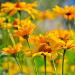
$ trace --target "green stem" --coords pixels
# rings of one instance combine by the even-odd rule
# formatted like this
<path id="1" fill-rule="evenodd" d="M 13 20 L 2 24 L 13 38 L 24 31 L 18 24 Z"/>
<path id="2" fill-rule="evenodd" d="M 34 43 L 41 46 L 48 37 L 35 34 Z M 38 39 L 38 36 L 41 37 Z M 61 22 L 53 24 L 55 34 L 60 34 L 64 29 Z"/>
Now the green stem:
<path id="1" fill-rule="evenodd" d="M 7 61 L 8 67 L 8 75 L 9 75 L 9 73 L 10 67 L 8 66 L 10 66 L 9 63 L 9 56 Z"/>
<path id="2" fill-rule="evenodd" d="M 57 75 L 56 66 L 54 60 L 52 60 L 53 64 L 53 67 L 56 75 Z"/>
<path id="3" fill-rule="evenodd" d="M 29 49 L 30 47 L 28 40 L 29 39 L 26 39 Z"/>
<path id="4" fill-rule="evenodd" d="M 15 46 L 15 41 L 10 31 L 11 30 L 8 30 L 9 36 L 12 42 L 13 46 Z M 22 75 L 23 75 L 22 70 L 22 66 L 19 64 L 17 59 L 15 55 L 14 56 L 14 57 L 20 69 Z"/>
<path id="5" fill-rule="evenodd" d="M 68 30 L 71 30 L 71 25 L 69 20 L 68 23 Z"/>
<path id="6" fill-rule="evenodd" d="M 34 70 L 36 74 L 37 75 L 38 75 L 37 68 L 36 70 L 36 65 L 34 60 L 33 58 L 33 62 Z"/>
<path id="7" fill-rule="evenodd" d="M 62 75 L 64 75 L 64 61 L 66 50 L 64 48 L 62 59 Z"/>
<path id="8" fill-rule="evenodd" d="M 18 61 L 15 55 L 14 57 L 15 59 L 17 64 L 18 64 L 21 74 L 23 75 L 22 67 Z"/>
<path id="9" fill-rule="evenodd" d="M 13 45 L 15 46 L 15 41 L 9 29 L 8 30 L 9 36 L 11 40 Z"/>
<path id="10" fill-rule="evenodd" d="M 44 55 L 44 61 L 45 71 L 45 75 L 46 75 L 46 55 Z"/>

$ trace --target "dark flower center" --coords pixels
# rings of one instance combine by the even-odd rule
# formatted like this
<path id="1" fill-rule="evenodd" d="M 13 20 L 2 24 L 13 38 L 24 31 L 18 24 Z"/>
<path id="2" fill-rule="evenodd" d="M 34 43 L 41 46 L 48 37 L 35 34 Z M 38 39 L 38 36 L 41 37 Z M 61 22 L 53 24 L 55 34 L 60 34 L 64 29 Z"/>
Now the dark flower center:
<path id="1" fill-rule="evenodd" d="M 18 8 L 20 8 L 21 7 L 19 3 L 17 3 L 15 7 Z"/>
<path id="2" fill-rule="evenodd" d="M 39 52 L 46 52 L 51 53 L 52 52 L 51 48 L 47 48 L 45 44 L 43 45 L 39 48 Z"/>
<path id="3" fill-rule="evenodd" d="M 68 16 L 72 14 L 69 12 L 65 14 Z"/>

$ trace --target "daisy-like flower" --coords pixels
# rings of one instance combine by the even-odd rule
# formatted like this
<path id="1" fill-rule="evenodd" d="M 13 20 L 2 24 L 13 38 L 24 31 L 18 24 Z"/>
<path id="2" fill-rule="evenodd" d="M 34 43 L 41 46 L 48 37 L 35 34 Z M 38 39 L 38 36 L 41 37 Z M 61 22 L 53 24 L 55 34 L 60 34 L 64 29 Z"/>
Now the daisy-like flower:
<path id="1" fill-rule="evenodd" d="M 30 44 L 33 44 L 35 46 L 34 49 L 25 51 L 25 53 L 27 56 L 31 56 L 34 57 L 38 55 L 43 55 L 53 58 L 51 59 L 55 59 L 57 56 L 58 55 L 56 51 L 58 51 L 56 49 L 54 50 L 53 51 L 52 47 L 48 41 L 45 40 L 47 39 L 43 36 L 41 35 L 39 36 L 31 36 L 29 39 Z M 52 56 L 55 55 L 54 57 Z"/>
<path id="2" fill-rule="evenodd" d="M 31 3 L 19 2 L 14 3 L 6 2 L 7 3 L 3 3 L 1 6 L 1 11 L 5 12 L 6 13 L 7 13 L 12 16 L 13 15 L 18 12 L 23 11 L 24 11 L 31 15 L 33 19 L 34 17 L 35 19 L 34 14 L 35 13 L 37 12 L 36 8 L 37 6 L 37 2 Z"/>
<path id="3" fill-rule="evenodd" d="M 38 12 L 36 15 L 37 18 L 42 20 L 47 19 L 54 19 L 55 18 L 55 14 L 49 10 L 45 10 L 47 11 L 41 11 L 43 12 L 39 11 Z"/>
<path id="4" fill-rule="evenodd" d="M 12 10 L 14 6 L 14 4 L 9 2 L 5 2 L 7 3 L 2 3 L 1 6 L 1 11 L 6 13 Z"/>
<path id="5" fill-rule="evenodd" d="M 62 16 L 66 19 L 71 20 L 75 18 L 75 7 L 73 6 L 63 6 L 65 7 L 55 6 L 57 7 L 53 8 L 53 10 L 55 13 L 56 14 L 60 16 Z"/>
<path id="6" fill-rule="evenodd" d="M 22 45 L 23 44 L 19 43 L 14 46 L 9 46 L 5 48 L 3 48 L 2 53 L 5 54 L 15 54 L 21 51 Z"/>
<path id="7" fill-rule="evenodd" d="M 70 49 L 70 48 L 74 49 L 75 47 L 75 41 L 73 37 L 75 36 L 74 31 L 70 30 L 52 30 L 54 31 L 49 31 L 51 32 L 47 33 L 48 36 L 47 37 L 49 41 L 53 42 L 54 45 L 55 43 L 55 48 L 58 47 L 58 49 Z"/>
<path id="8" fill-rule="evenodd" d="M 16 36 L 16 37 L 21 37 L 21 38 L 24 38 L 29 35 L 32 34 L 33 31 L 34 31 L 35 28 L 36 27 L 35 24 L 31 22 L 31 20 L 29 20 L 29 18 L 26 19 L 25 20 L 21 20 L 21 25 L 16 25 L 16 27 L 18 27 L 18 29 L 17 30 L 14 30 L 14 33 L 13 34 L 14 36 Z M 18 21 L 18 22 L 20 22 Z M 20 24 L 18 23 L 18 24 Z M 17 23 L 16 23 L 17 24 Z"/>

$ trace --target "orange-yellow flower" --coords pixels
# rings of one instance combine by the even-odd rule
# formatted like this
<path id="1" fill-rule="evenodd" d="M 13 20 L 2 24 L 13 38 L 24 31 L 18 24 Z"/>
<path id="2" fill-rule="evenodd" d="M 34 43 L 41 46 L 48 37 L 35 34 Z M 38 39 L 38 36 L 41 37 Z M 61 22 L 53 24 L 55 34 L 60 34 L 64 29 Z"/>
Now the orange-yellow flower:
<path id="1" fill-rule="evenodd" d="M 55 17 L 55 16 L 54 12 L 49 11 L 51 10 L 48 10 L 44 11 L 38 11 L 36 14 L 37 19 L 45 20 L 46 19 L 54 19 Z"/>
<path id="2" fill-rule="evenodd" d="M 6 13 L 13 9 L 14 5 L 13 3 L 7 2 L 6 3 L 2 3 L 1 6 L 1 10 L 2 12 L 6 12 Z"/>
<path id="3" fill-rule="evenodd" d="M 21 52 L 22 45 L 23 44 L 19 43 L 14 46 L 9 46 L 5 48 L 4 47 L 2 53 L 7 54 L 15 54 L 19 52 L 20 50 Z"/>
<path id="4" fill-rule="evenodd" d="M 30 56 L 30 55 L 34 57 L 34 56 L 39 55 L 45 55 L 49 57 L 54 58 L 53 56 L 55 53 L 56 56 L 54 57 L 58 57 L 57 56 L 56 48 L 54 51 L 53 49 L 49 42 L 48 42 L 44 36 L 40 35 L 41 36 L 31 36 L 29 39 L 30 44 L 33 44 L 35 46 L 33 50 L 26 51 L 26 53 L 25 51 L 26 55 Z"/>
<path id="5" fill-rule="evenodd" d="M 32 18 L 36 18 L 34 17 L 34 13 L 38 12 L 37 11 L 36 6 L 37 8 L 37 2 L 29 3 L 22 2 L 18 2 L 14 3 L 6 2 L 7 3 L 3 3 L 1 6 L 1 11 L 2 11 L 9 14 L 10 16 L 11 14 L 11 16 L 20 11 L 24 11 L 28 13 L 28 14 L 32 16 Z"/>
<path id="6" fill-rule="evenodd" d="M 75 41 L 73 37 L 75 36 L 74 31 L 70 30 L 52 30 L 54 31 L 50 31 L 50 32 L 46 34 L 47 36 L 47 38 L 51 43 L 52 41 L 54 45 L 52 46 L 56 45 L 55 46 L 54 48 L 58 47 L 58 49 L 64 49 L 75 48 Z"/>
<path id="7" fill-rule="evenodd" d="M 32 32 L 33 32 L 35 28 L 35 24 L 31 22 L 31 19 L 30 21 L 27 17 L 27 19 L 21 21 L 21 25 L 17 25 L 18 29 L 16 30 L 14 30 L 14 35 L 18 37 L 24 37 L 28 35 L 32 34 Z"/>
<path id="8" fill-rule="evenodd" d="M 56 14 L 60 16 L 62 16 L 66 19 L 71 20 L 75 18 L 75 7 L 73 6 L 63 6 L 65 7 L 55 6 L 57 7 L 53 8 L 53 10 L 55 13 Z"/>

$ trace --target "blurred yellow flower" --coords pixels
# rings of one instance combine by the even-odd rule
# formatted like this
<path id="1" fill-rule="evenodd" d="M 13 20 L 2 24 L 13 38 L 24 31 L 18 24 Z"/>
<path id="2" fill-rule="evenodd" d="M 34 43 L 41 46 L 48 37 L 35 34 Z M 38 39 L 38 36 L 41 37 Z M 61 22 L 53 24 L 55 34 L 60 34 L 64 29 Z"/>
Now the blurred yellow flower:
<path id="1" fill-rule="evenodd" d="M 57 7 L 53 8 L 53 10 L 55 13 L 56 14 L 60 16 L 62 16 L 66 19 L 71 20 L 75 18 L 75 7 L 73 6 L 63 6 L 65 7 L 55 6 Z"/>
<path id="2" fill-rule="evenodd" d="M 27 12 L 28 14 L 32 16 L 32 18 L 35 18 L 34 14 L 37 12 L 36 6 L 37 8 L 37 2 L 30 3 L 22 2 L 10 3 L 12 2 L 5 2 L 7 3 L 3 3 L 1 6 L 1 11 L 7 13 L 11 16 L 15 14 L 16 12 L 23 11 Z"/>
<path id="3" fill-rule="evenodd" d="M 54 45 L 55 43 L 55 47 L 53 48 L 57 48 L 58 46 L 58 49 L 68 49 L 73 48 L 74 50 L 75 46 L 75 40 L 72 38 L 75 36 L 74 31 L 70 30 L 53 30 L 51 31 L 46 34 L 47 36 L 47 41 L 48 39 L 51 43 L 52 41 Z"/>
<path id="4" fill-rule="evenodd" d="M 2 53 L 5 54 L 15 54 L 19 52 L 20 50 L 21 52 L 22 45 L 23 44 L 19 43 L 14 46 L 9 46 L 5 48 L 3 48 Z"/>
<path id="5" fill-rule="evenodd" d="M 75 65 L 71 65 L 70 68 L 71 70 L 75 72 Z"/>
<path id="6" fill-rule="evenodd" d="M 38 19 L 42 20 L 49 19 L 54 19 L 55 17 L 55 13 L 49 10 L 45 10 L 47 11 L 38 11 L 38 13 L 36 13 L 37 20 Z"/>
<path id="7" fill-rule="evenodd" d="M 24 38 L 25 36 L 27 36 L 33 33 L 32 32 L 34 31 L 35 27 L 36 27 L 34 23 L 32 23 L 32 21 L 30 19 L 27 18 L 27 19 L 21 21 L 21 25 L 16 25 L 18 28 L 17 30 L 14 30 L 14 33 L 13 34 L 14 34 L 14 36 L 17 36 L 17 37 L 23 37 Z M 18 22 L 19 22 L 19 21 Z M 19 23 L 18 23 L 19 24 Z"/>
<path id="8" fill-rule="evenodd" d="M 52 58 L 53 59 L 55 59 L 58 55 L 56 51 L 56 48 L 54 51 L 51 45 L 49 44 L 51 43 L 46 40 L 45 36 L 41 35 L 37 36 L 34 35 L 34 36 L 29 37 L 29 43 L 34 45 L 34 49 L 33 50 L 25 51 L 25 54 L 28 56 L 30 56 L 34 57 L 38 55 L 45 55 Z"/>
<path id="9" fill-rule="evenodd" d="M 14 63 L 16 62 L 9 61 L 7 61 L 3 63 L 2 66 L 4 71 L 8 70 L 7 71 L 7 73 L 10 75 L 15 75 L 20 73 L 20 69 L 18 65 L 19 64 Z M 28 74 L 29 74 L 31 70 L 29 69 L 31 68 L 26 67 L 28 66 L 22 65 L 23 71 L 23 73 Z M 8 66 L 9 66 L 9 67 L 8 68 Z"/>

